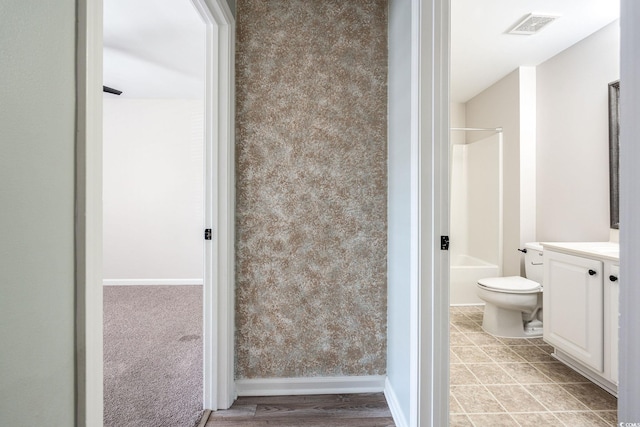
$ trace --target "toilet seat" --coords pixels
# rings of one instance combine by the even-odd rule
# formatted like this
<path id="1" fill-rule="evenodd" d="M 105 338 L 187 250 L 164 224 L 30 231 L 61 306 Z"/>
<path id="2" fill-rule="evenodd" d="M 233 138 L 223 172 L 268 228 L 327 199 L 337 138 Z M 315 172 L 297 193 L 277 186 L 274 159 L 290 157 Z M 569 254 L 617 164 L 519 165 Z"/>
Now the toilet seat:
<path id="1" fill-rule="evenodd" d="M 510 276 L 508 277 L 500 277 L 486 278 L 478 280 L 478 285 L 483 288 L 489 291 L 508 293 L 533 293 L 542 291 L 542 287 L 538 282 L 518 276 Z"/>

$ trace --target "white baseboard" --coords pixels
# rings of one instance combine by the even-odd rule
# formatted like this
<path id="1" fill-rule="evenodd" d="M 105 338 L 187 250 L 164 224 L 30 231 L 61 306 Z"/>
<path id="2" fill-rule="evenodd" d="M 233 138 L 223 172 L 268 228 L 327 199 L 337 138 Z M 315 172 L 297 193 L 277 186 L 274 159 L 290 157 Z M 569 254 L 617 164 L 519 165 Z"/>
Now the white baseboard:
<path id="1" fill-rule="evenodd" d="M 406 419 L 405 415 L 402 411 L 396 395 L 394 390 L 387 377 L 385 381 L 384 394 L 386 399 L 396 427 L 408 427 L 408 423 Z"/>
<path id="2" fill-rule="evenodd" d="M 103 279 L 103 286 L 128 286 L 151 285 L 203 285 L 203 279 Z"/>
<path id="3" fill-rule="evenodd" d="M 385 378 L 384 374 L 379 376 L 355 376 L 333 377 L 289 378 L 245 379 L 236 380 L 236 387 L 238 396 L 266 396 L 289 395 L 330 394 L 371 393 L 384 391 Z"/>

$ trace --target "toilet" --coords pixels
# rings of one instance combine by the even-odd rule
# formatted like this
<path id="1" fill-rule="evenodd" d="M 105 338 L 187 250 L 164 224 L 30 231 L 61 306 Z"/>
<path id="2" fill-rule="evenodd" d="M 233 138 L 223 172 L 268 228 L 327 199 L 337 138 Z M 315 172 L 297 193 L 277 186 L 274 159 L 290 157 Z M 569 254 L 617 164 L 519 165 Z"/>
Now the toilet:
<path id="1" fill-rule="evenodd" d="M 477 294 L 485 303 L 482 328 L 487 332 L 497 337 L 514 338 L 530 338 L 542 336 L 542 288 L 543 269 L 542 246 L 538 243 L 527 243 L 522 251 L 525 255 L 525 273 L 527 278 L 517 276 L 484 278 L 477 281 Z"/>

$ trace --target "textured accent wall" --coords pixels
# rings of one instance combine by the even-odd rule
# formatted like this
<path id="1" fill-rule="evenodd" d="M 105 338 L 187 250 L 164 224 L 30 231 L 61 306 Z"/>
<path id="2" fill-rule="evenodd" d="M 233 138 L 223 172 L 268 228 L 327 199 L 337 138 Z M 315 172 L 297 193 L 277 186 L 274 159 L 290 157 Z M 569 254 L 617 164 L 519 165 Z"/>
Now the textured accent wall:
<path id="1" fill-rule="evenodd" d="M 387 0 L 269 0 L 237 0 L 237 203 L 236 378 L 298 377 L 385 374 L 386 359 L 386 217 L 387 14 Z"/>

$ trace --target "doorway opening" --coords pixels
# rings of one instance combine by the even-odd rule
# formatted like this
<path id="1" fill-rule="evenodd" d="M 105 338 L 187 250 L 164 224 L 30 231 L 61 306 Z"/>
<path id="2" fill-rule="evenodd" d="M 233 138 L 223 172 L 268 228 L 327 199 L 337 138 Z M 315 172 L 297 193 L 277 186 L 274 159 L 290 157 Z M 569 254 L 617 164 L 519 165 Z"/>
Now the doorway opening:
<path id="1" fill-rule="evenodd" d="M 616 399 L 553 357 L 554 348 L 541 338 L 501 337 L 487 333 L 483 327 L 484 309 L 476 291 L 478 281 L 486 277 L 525 276 L 522 251 L 526 244 L 541 241 L 608 241 L 608 160 L 607 85 L 619 76 L 618 46 L 612 42 L 620 38 L 616 22 L 619 13 L 611 2 L 594 0 L 587 3 L 570 1 L 546 3 L 546 13 L 562 16 L 532 36 L 506 34 L 525 16 L 540 9 L 540 3 L 525 2 L 510 9 L 497 2 L 483 3 L 482 9 L 466 0 L 451 0 L 451 127 L 502 127 L 504 140 L 504 230 L 500 238 L 503 252 L 495 264 L 495 274 L 483 263 L 473 266 L 453 262 L 456 254 L 452 253 L 450 289 L 450 363 L 451 421 L 524 423 L 520 413 L 526 413 L 539 424 L 611 424 L 615 422 Z M 456 170 L 456 161 L 481 161 L 487 173 L 496 168 L 488 160 L 466 158 L 458 148 L 449 162 L 451 176 L 450 231 L 452 248 L 485 242 L 484 249 L 494 248 L 496 239 L 486 237 L 491 221 L 462 230 L 456 226 L 472 224 L 453 204 L 462 191 L 454 180 L 463 179 L 476 186 L 475 170 Z M 572 179 L 585 174 L 593 181 L 604 181 L 595 200 L 602 213 L 579 214 L 579 203 L 575 198 L 586 183 Z M 468 203 L 489 204 L 494 187 L 469 193 Z M 478 138 L 466 134 L 461 144 L 477 144 Z M 470 270 L 479 270 L 480 277 L 462 277 Z M 453 237 L 462 232 L 467 242 Z M 463 136 L 451 134 L 452 143 Z M 553 391 L 556 397 L 553 402 L 547 399 Z M 479 216 L 477 207 L 470 214 Z"/>
<path id="2" fill-rule="evenodd" d="M 201 415 L 203 407 L 203 373 L 204 197 L 204 119 L 206 26 L 192 2 L 132 2 L 109 0 L 104 5 L 103 79 L 105 85 L 118 90 L 119 94 L 105 93 L 103 101 L 103 156 L 104 422 L 106 426 L 138 425 L 141 421 L 156 425 L 176 425 L 195 424 Z"/>
<path id="3" fill-rule="evenodd" d="M 207 409 L 229 408 L 235 395 L 235 385 L 233 379 L 233 336 L 234 230 L 233 105 L 234 43 L 235 25 L 233 16 L 226 0 L 191 0 L 205 24 L 204 164 L 207 174 L 204 178 L 204 226 L 211 229 L 213 238 L 205 242 L 204 255 L 203 316 L 203 406 Z M 78 215 L 76 220 L 77 304 L 77 337 L 78 419 L 89 425 L 101 425 L 103 421 L 103 346 L 102 249 L 103 245 L 102 222 L 102 103 L 103 14 L 102 2 L 81 2 L 79 7 L 78 56 L 78 88 L 77 203 Z"/>

